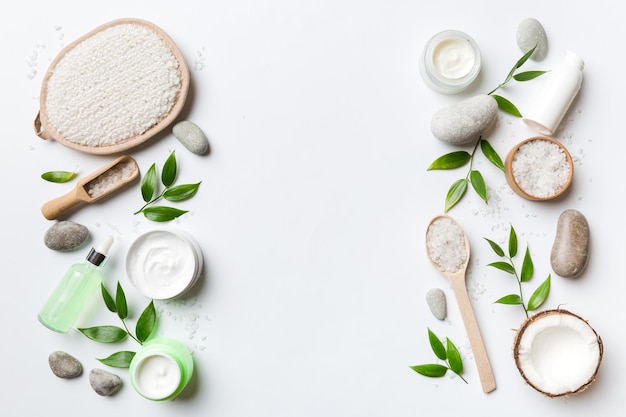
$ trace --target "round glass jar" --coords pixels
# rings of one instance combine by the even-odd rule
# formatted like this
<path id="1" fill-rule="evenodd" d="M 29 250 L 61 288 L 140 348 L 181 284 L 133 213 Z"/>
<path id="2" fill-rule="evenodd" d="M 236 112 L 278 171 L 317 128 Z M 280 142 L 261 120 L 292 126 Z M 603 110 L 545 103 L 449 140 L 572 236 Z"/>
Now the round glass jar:
<path id="1" fill-rule="evenodd" d="M 201 249 L 195 240 L 185 232 L 173 229 L 160 229 L 147 232 L 137 238 L 129 248 L 126 258 L 126 269 L 129 279 L 136 289 L 149 298 L 159 300 L 171 299 L 182 295 L 194 285 L 202 272 L 203 260 Z"/>
<path id="2" fill-rule="evenodd" d="M 155 401 L 161 401 L 173 399 L 181 393 L 190 381 L 193 374 L 194 366 L 192 355 L 186 346 L 176 340 L 167 338 L 155 338 L 144 343 L 142 347 L 135 355 L 131 361 L 129 368 L 129 380 L 135 391 L 145 398 Z"/>
<path id="3" fill-rule="evenodd" d="M 429 87 L 438 92 L 446 94 L 454 94 L 459 93 L 469 87 L 479 75 L 482 63 L 480 50 L 474 39 L 462 31 L 454 30 L 446 30 L 436 34 L 427 42 L 423 50 L 419 65 L 422 78 Z"/>

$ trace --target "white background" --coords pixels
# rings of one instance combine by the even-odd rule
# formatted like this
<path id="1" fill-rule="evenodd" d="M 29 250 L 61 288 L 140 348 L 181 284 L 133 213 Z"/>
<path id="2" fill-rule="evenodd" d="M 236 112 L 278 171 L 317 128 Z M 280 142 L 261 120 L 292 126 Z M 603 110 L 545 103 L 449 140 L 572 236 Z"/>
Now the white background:
<path id="1" fill-rule="evenodd" d="M 604 1 L 441 1 L 365 0 L 168 2 L 151 0 L 102 2 L 26 1 L 1 15 L 3 149 L 0 155 L 2 182 L 2 300 L 0 310 L 3 387 L 0 397 L 3 415 L 109 416 L 113 413 L 160 416 L 182 413 L 187 416 L 384 416 L 449 415 L 480 411 L 492 415 L 557 415 L 586 416 L 618 409 L 623 403 L 624 354 L 623 303 L 623 154 L 624 39 L 626 35 L 619 3 Z M 210 155 L 191 155 L 167 130 L 147 146 L 130 152 L 143 171 L 176 151 L 180 167 L 178 183 L 203 181 L 197 196 L 177 206 L 191 211 L 170 225 L 192 233 L 203 249 L 206 266 L 201 282 L 184 299 L 158 303 L 160 334 L 180 339 L 193 351 L 197 371 L 187 390 L 174 401 L 155 404 L 134 393 L 125 371 L 105 367 L 95 360 L 122 348 L 137 349 L 136 345 L 109 346 L 90 341 L 75 331 L 57 335 L 37 323 L 36 313 L 69 266 L 84 259 L 90 245 L 68 253 L 53 252 L 42 243 L 45 231 L 53 224 L 40 214 L 41 204 L 70 190 L 76 183 L 50 184 L 39 178 L 44 171 L 77 169 L 85 176 L 114 158 L 86 155 L 34 136 L 33 126 L 43 74 L 62 47 L 103 23 L 122 17 L 144 18 L 158 25 L 176 41 L 191 68 L 191 94 L 181 118 L 197 123 L 211 140 Z M 424 239 L 427 222 L 442 211 L 447 187 L 467 170 L 426 172 L 431 160 L 454 149 L 434 139 L 429 128 L 431 115 L 442 107 L 496 87 L 522 53 L 516 45 L 516 26 L 527 17 L 538 18 L 549 36 L 549 54 L 543 62 L 529 61 L 523 69 L 552 69 L 569 48 L 585 60 L 583 88 L 556 137 L 567 146 L 575 160 L 574 184 L 564 199 L 541 203 L 525 201 L 510 191 L 502 174 L 479 155 L 475 160 L 490 189 L 488 206 L 471 191 L 450 213 L 464 228 L 471 243 L 472 258 L 467 280 L 471 298 L 499 386 L 492 394 L 483 394 L 451 287 L 427 261 Z M 517 289 L 514 279 L 486 266 L 497 259 L 483 237 L 504 243 L 511 224 L 518 231 L 521 249 L 529 244 L 535 265 L 535 278 L 524 287 L 527 296 L 551 271 L 549 256 L 559 214 L 572 207 L 586 215 L 592 234 L 592 254 L 586 273 L 573 281 L 553 275 L 551 294 L 543 308 L 563 307 L 586 318 L 602 337 L 606 351 L 597 380 L 584 394 L 568 398 L 547 399 L 523 383 L 510 353 L 513 334 L 524 318 L 522 308 L 493 304 L 496 299 Z M 73 212 L 69 218 L 88 227 L 94 240 L 111 233 L 117 239 L 105 270 L 109 287 L 121 281 L 131 304 L 130 325 L 147 302 L 129 283 L 123 268 L 127 248 L 138 235 L 159 225 L 132 214 L 142 203 L 138 183 L 111 198 Z M 444 29 L 459 29 L 473 36 L 483 53 L 483 71 L 473 90 L 453 97 L 429 91 L 418 74 L 418 56 L 429 37 Z M 457 377 L 430 379 L 414 373 L 408 366 L 435 361 L 427 339 L 427 327 L 457 343 L 464 357 L 466 385 Z M 503 158 L 514 144 L 534 134 L 517 119 L 501 113 L 488 139 Z M 86 372 L 75 380 L 60 380 L 48 369 L 47 356 L 56 349 L 71 353 L 81 361 Z M 125 386 L 113 397 L 100 397 L 89 387 L 88 372 L 97 366 L 119 374 Z M 513 83 L 500 92 L 525 112 L 542 82 L 537 80 L 525 84 Z M 448 319 L 441 323 L 430 314 L 424 294 L 435 286 L 448 294 Z M 89 324 L 118 324 L 112 313 L 98 311 L 89 316 Z"/>

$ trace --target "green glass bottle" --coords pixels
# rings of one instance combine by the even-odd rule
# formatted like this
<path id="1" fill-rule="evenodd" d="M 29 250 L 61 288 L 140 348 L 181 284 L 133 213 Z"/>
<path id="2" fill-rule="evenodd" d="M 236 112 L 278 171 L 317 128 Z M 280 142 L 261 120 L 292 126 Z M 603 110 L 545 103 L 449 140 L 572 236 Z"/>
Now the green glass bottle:
<path id="1" fill-rule="evenodd" d="M 48 328 L 57 332 L 66 333 L 71 329 L 85 308 L 98 291 L 102 282 L 101 267 L 107 256 L 114 239 L 109 235 L 101 244 L 92 248 L 84 262 L 75 264 L 70 267 L 61 281 L 49 298 L 38 315 L 39 321 Z"/>

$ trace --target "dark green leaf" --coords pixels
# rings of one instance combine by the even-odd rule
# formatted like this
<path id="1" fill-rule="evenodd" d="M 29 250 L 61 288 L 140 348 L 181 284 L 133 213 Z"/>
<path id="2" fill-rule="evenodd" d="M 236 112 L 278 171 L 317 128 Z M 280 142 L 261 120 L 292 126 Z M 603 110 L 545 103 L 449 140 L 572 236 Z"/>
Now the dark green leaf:
<path id="1" fill-rule="evenodd" d="M 497 103 L 499 108 L 507 113 L 517 117 L 522 117 L 522 115 L 515 105 L 507 99 L 503 97 L 498 95 L 492 94 L 492 97 L 495 99 Z"/>
<path id="2" fill-rule="evenodd" d="M 443 170 L 454 169 L 462 166 L 471 160 L 471 156 L 468 152 L 464 151 L 455 151 L 441 156 L 431 163 L 427 170 Z"/>
<path id="3" fill-rule="evenodd" d="M 515 274 L 515 271 L 512 265 L 506 262 L 494 262 L 487 265 L 508 273 L 511 274 Z"/>
<path id="4" fill-rule="evenodd" d="M 127 317 L 128 313 L 127 303 L 125 294 L 119 281 L 118 281 L 117 285 L 115 302 L 118 316 L 122 321 Z"/>
<path id="5" fill-rule="evenodd" d="M 181 210 L 176 208 L 164 206 L 155 206 L 153 207 L 148 207 L 143 209 L 142 212 L 147 219 L 158 222 L 165 222 L 170 221 L 188 212 L 185 210 Z"/>
<path id="6" fill-rule="evenodd" d="M 428 328 L 428 335 L 431 348 L 435 354 L 439 359 L 444 360 L 447 358 L 446 354 L 446 350 L 443 344 L 439 338 Z"/>
<path id="7" fill-rule="evenodd" d="M 521 305 L 522 301 L 520 296 L 516 294 L 509 294 L 495 301 L 494 303 L 510 305 Z"/>
<path id="8" fill-rule="evenodd" d="M 487 238 L 484 238 L 489 244 L 494 252 L 499 256 L 502 257 L 505 255 L 504 252 L 504 250 L 495 242 Z"/>
<path id="9" fill-rule="evenodd" d="M 484 179 L 482 175 L 479 171 L 475 170 L 471 170 L 469 176 L 472 187 L 485 203 L 489 203 L 488 202 L 487 188 Z"/>
<path id="10" fill-rule="evenodd" d="M 142 343 L 146 341 L 154 330 L 156 322 L 156 313 L 153 300 L 148 305 L 144 310 L 140 316 L 137 322 L 136 329 L 136 335 L 138 340 Z"/>
<path id="11" fill-rule="evenodd" d="M 95 326 L 97 327 L 83 328 L 77 329 L 83 334 L 90 339 L 98 342 L 107 343 L 113 343 L 118 342 L 122 340 L 126 337 L 128 333 L 123 329 L 116 326 Z"/>
<path id="12" fill-rule="evenodd" d="M 551 276 L 548 275 L 547 279 L 536 289 L 529 300 L 527 310 L 531 311 L 535 310 L 541 306 L 549 295 L 550 289 Z"/>
<path id="13" fill-rule="evenodd" d="M 162 172 L 161 177 L 162 184 L 166 187 L 171 186 L 174 182 L 176 178 L 177 172 L 177 163 L 174 150 L 173 150 L 167 159 L 164 164 Z"/>
<path id="14" fill-rule="evenodd" d="M 536 71 L 531 71 L 521 72 L 513 76 L 514 80 L 522 82 L 532 80 L 546 73 L 548 71 L 538 70 L 534 70 Z"/>
<path id="15" fill-rule="evenodd" d="M 532 277 L 534 272 L 534 268 L 530 253 L 527 246 L 522 266 L 520 280 L 521 282 L 525 282 L 529 281 Z"/>
<path id="16" fill-rule="evenodd" d="M 511 72 L 512 73 L 517 69 L 519 69 L 530 57 L 534 52 L 537 46 L 536 44 L 535 46 L 524 54 L 516 63 Z"/>
<path id="17" fill-rule="evenodd" d="M 502 160 L 490 143 L 487 140 L 481 139 L 480 142 L 481 149 L 484 155 L 491 163 L 504 172 L 505 168 Z"/>
<path id="18" fill-rule="evenodd" d="M 113 297 L 110 294 L 102 282 L 101 285 L 101 290 L 103 299 L 108 310 L 116 314 L 117 310 Z"/>
<path id="19" fill-rule="evenodd" d="M 417 365 L 409 367 L 416 372 L 424 376 L 429 377 L 442 377 L 447 373 L 448 369 L 446 366 L 438 364 L 426 364 L 422 365 Z"/>
<path id="20" fill-rule="evenodd" d="M 446 338 L 446 347 L 448 362 L 452 371 L 457 374 L 461 374 L 463 371 L 463 365 L 460 353 L 456 347 L 450 339 Z"/>
<path id="21" fill-rule="evenodd" d="M 464 178 L 459 180 L 455 181 L 448 191 L 445 202 L 444 212 L 447 212 L 458 203 L 465 193 L 467 189 L 468 185 L 468 180 Z"/>
<path id="22" fill-rule="evenodd" d="M 156 171 L 156 165 L 152 164 L 144 176 L 142 180 L 141 187 L 141 191 L 142 197 L 145 202 L 149 202 L 153 197 L 155 193 L 158 186 L 158 181 Z"/>
<path id="23" fill-rule="evenodd" d="M 102 363 L 108 366 L 119 368 L 129 368 L 130 363 L 135 355 L 135 352 L 129 351 L 119 351 L 105 358 L 97 359 Z"/>
<path id="24" fill-rule="evenodd" d="M 41 178 L 47 181 L 57 183 L 64 183 L 69 181 L 76 177 L 77 174 L 75 172 L 63 171 L 51 171 L 42 173 Z"/>
<path id="25" fill-rule="evenodd" d="M 186 200 L 194 196 L 196 193 L 200 185 L 200 182 L 193 184 L 183 184 L 169 188 L 164 192 L 163 197 L 167 200 L 173 202 L 178 202 Z"/>
<path id="26" fill-rule="evenodd" d="M 516 232 L 513 226 L 511 226 L 509 236 L 508 245 L 509 257 L 512 258 L 516 256 L 517 255 L 518 241 Z"/>

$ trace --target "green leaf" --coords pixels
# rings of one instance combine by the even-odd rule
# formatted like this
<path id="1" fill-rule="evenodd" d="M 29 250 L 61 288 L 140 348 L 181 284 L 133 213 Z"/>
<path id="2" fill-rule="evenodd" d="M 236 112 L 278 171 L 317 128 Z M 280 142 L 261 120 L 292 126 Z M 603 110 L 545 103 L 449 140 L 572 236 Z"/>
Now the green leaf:
<path id="1" fill-rule="evenodd" d="M 517 255 L 518 241 L 516 232 L 513 226 L 511 226 L 509 236 L 508 245 L 509 257 L 512 258 L 516 256 Z"/>
<path id="2" fill-rule="evenodd" d="M 515 272 L 514 267 L 510 264 L 506 262 L 502 262 L 500 261 L 498 262 L 494 262 L 487 265 L 495 268 L 510 274 L 515 274 Z"/>
<path id="3" fill-rule="evenodd" d="M 196 193 L 200 185 L 200 182 L 193 184 L 183 184 L 169 188 L 164 192 L 163 197 L 167 200 L 171 202 L 178 202 L 186 200 L 194 196 Z"/>
<path id="4" fill-rule="evenodd" d="M 547 279 L 536 289 L 529 300 L 527 310 L 531 311 L 535 310 L 541 306 L 549 295 L 550 289 L 551 276 L 548 275 Z"/>
<path id="5" fill-rule="evenodd" d="M 98 342 L 107 343 L 113 343 L 118 342 L 122 340 L 126 337 L 128 333 L 123 329 L 116 326 L 95 326 L 97 327 L 83 328 L 77 329 L 83 334 L 90 339 Z"/>
<path id="6" fill-rule="evenodd" d="M 436 159 L 430 165 L 427 170 L 443 170 L 454 169 L 462 166 L 466 164 L 471 160 L 471 156 L 468 152 L 464 151 L 456 151 L 444 155 Z"/>
<path id="7" fill-rule="evenodd" d="M 153 207 L 148 207 L 143 209 L 142 212 L 147 219 L 158 222 L 165 222 L 170 221 L 188 212 L 188 211 L 166 206 L 155 206 Z"/>
<path id="8" fill-rule="evenodd" d="M 504 172 L 505 168 L 502 160 L 490 143 L 486 140 L 481 139 L 480 142 L 481 149 L 484 155 L 491 163 Z"/>
<path id="9" fill-rule="evenodd" d="M 439 359 L 444 360 L 447 358 L 446 354 L 446 350 L 443 344 L 439 338 L 428 328 L 428 335 L 429 341 L 431 348 L 435 354 Z"/>
<path id="10" fill-rule="evenodd" d="M 522 82 L 532 80 L 546 73 L 548 71 L 538 70 L 533 70 L 535 71 L 531 71 L 521 72 L 513 76 L 514 80 Z"/>
<path id="11" fill-rule="evenodd" d="M 120 351 L 115 353 L 114 353 L 107 357 L 98 359 L 97 360 L 106 365 L 117 368 L 129 368 L 130 364 L 132 360 L 135 355 L 135 352 L 129 351 Z"/>
<path id="12" fill-rule="evenodd" d="M 106 306 L 109 311 L 114 313 L 118 312 L 116 307 L 115 302 L 110 294 L 104 285 L 104 283 L 101 283 L 101 291 L 104 302 Z"/>
<path id="13" fill-rule="evenodd" d="M 495 301 L 494 303 L 509 305 L 520 305 L 522 304 L 522 300 L 520 296 L 516 294 L 509 294 Z"/>
<path id="14" fill-rule="evenodd" d="M 534 273 L 534 268 L 529 249 L 527 246 L 523 262 L 521 272 L 520 281 L 525 282 L 529 281 L 532 277 Z"/>
<path id="15" fill-rule="evenodd" d="M 118 317 L 123 320 L 127 317 L 128 313 L 127 303 L 125 294 L 119 281 L 118 280 L 116 291 L 116 296 L 115 303 Z"/>
<path id="16" fill-rule="evenodd" d="M 142 197 L 145 202 L 150 202 L 158 186 L 158 181 L 156 171 L 156 164 L 153 163 L 145 174 L 141 184 L 141 191 Z"/>
<path id="17" fill-rule="evenodd" d="M 420 365 L 410 366 L 411 369 L 420 374 L 427 377 L 442 377 L 447 373 L 448 369 L 446 366 L 438 364 L 426 364 Z"/>
<path id="18" fill-rule="evenodd" d="M 165 162 L 163 168 L 161 175 L 161 180 L 162 184 L 166 187 L 170 187 L 174 182 L 176 178 L 177 172 L 177 163 L 175 155 L 175 151 L 172 151 Z"/>
<path id="19" fill-rule="evenodd" d="M 153 300 L 148 305 L 144 310 L 140 316 L 137 322 L 136 327 L 136 335 L 138 340 L 142 343 L 146 341 L 154 330 L 156 322 L 156 313 Z"/>
<path id="20" fill-rule="evenodd" d="M 49 171 L 42 174 L 41 178 L 47 181 L 57 183 L 64 183 L 69 181 L 76 177 L 76 172 L 62 171 Z"/>
<path id="21" fill-rule="evenodd" d="M 452 371 L 457 374 L 461 374 L 463 371 L 463 365 L 460 353 L 456 347 L 450 339 L 446 338 L 446 349 L 448 358 L 448 362 Z"/>
<path id="22" fill-rule="evenodd" d="M 492 94 L 492 96 L 496 101 L 500 109 L 514 116 L 521 118 L 522 115 L 515 105 L 507 99 L 499 95 Z"/>
<path id="23" fill-rule="evenodd" d="M 487 188 L 484 179 L 482 175 L 479 171 L 475 170 L 471 170 L 469 176 L 472 187 L 485 203 L 489 203 L 488 202 Z"/>
<path id="24" fill-rule="evenodd" d="M 499 256 L 502 257 L 505 255 L 504 250 L 495 242 L 487 238 L 484 238 L 489 244 L 494 252 Z"/>
<path id="25" fill-rule="evenodd" d="M 516 63 L 512 69 L 510 73 L 511 75 L 513 74 L 515 70 L 519 69 L 530 57 L 534 52 L 537 46 L 536 44 L 535 46 L 525 53 Z"/>
<path id="26" fill-rule="evenodd" d="M 458 203 L 465 193 L 467 189 L 468 185 L 468 179 L 464 178 L 454 182 L 448 191 L 445 201 L 444 212 L 447 212 Z"/>

